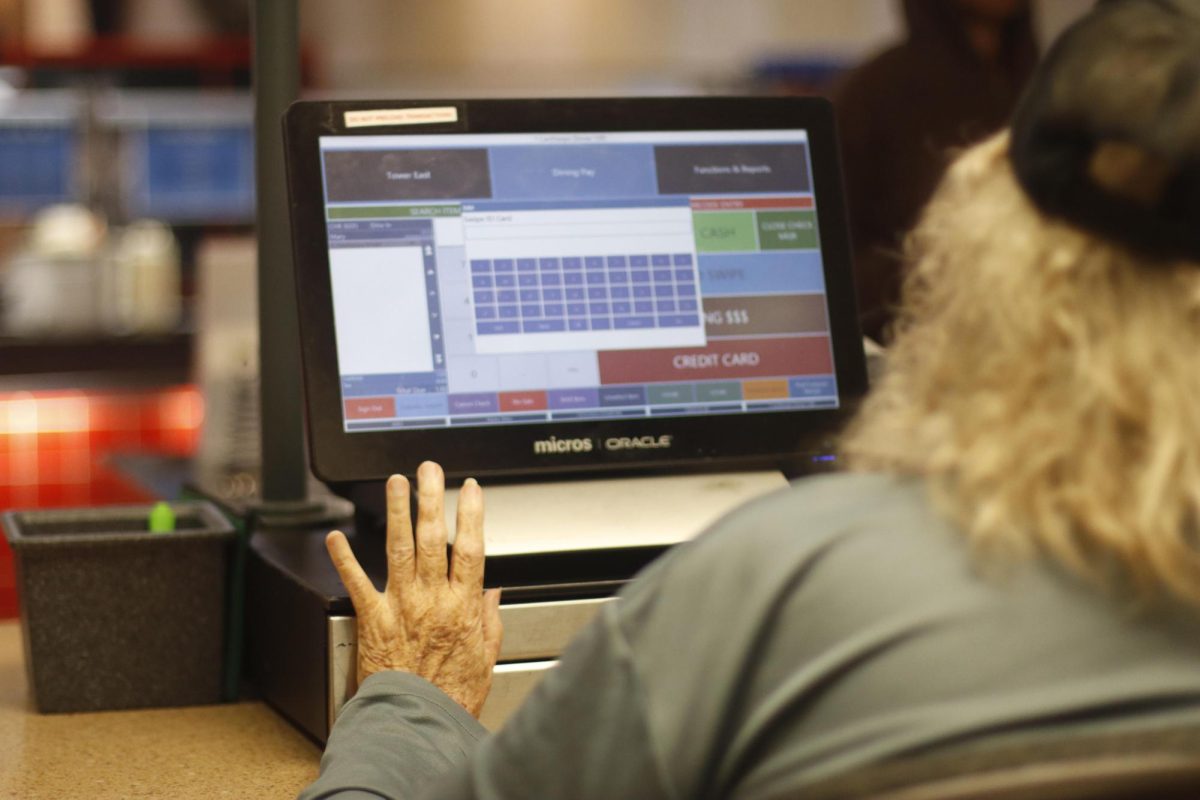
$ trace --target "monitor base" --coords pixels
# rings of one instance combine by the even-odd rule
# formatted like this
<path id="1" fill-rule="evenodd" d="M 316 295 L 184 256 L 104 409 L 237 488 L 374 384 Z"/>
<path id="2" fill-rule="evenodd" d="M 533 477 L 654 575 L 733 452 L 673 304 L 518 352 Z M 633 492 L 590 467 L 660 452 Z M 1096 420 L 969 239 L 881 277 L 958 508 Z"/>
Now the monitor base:
<path id="1" fill-rule="evenodd" d="M 485 541 L 487 556 L 518 556 L 616 548 L 666 547 L 691 538 L 731 509 L 751 499 L 787 486 L 787 477 L 779 470 L 649 475 L 521 483 L 483 483 L 485 507 Z M 383 534 L 386 515 L 384 506 L 385 490 L 382 481 L 338 485 L 334 490 L 355 504 L 355 529 L 363 536 Z M 446 489 L 446 521 L 452 543 L 458 487 Z"/>

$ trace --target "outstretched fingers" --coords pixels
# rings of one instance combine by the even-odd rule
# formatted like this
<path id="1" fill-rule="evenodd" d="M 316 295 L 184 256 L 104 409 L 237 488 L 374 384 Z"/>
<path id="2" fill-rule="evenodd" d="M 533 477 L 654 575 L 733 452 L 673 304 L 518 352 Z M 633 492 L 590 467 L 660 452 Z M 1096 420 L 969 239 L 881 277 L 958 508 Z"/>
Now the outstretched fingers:
<path id="1" fill-rule="evenodd" d="M 483 500 L 482 489 L 472 477 L 464 483 L 458 498 L 455 541 L 452 556 L 451 578 L 453 582 L 470 591 L 477 593 L 482 590 L 484 570 Z"/>
<path id="2" fill-rule="evenodd" d="M 416 531 L 416 575 L 421 581 L 432 584 L 440 582 L 444 585 L 447 579 L 448 565 L 446 552 L 447 542 L 447 532 L 444 513 L 444 474 L 440 466 L 432 462 L 423 462 L 418 469 L 418 515 Z"/>
<path id="3" fill-rule="evenodd" d="M 356 610 L 361 611 L 377 594 L 374 586 L 366 575 L 353 553 L 345 536 L 341 531 L 334 530 L 326 536 L 326 546 L 332 562 L 347 591 Z"/>
<path id="4" fill-rule="evenodd" d="M 386 534 L 386 548 L 388 564 L 388 591 L 397 593 L 403 586 L 412 582 L 415 572 L 415 548 L 409 498 L 410 489 L 408 480 L 402 475 L 391 475 L 386 486 L 387 519 Z"/>

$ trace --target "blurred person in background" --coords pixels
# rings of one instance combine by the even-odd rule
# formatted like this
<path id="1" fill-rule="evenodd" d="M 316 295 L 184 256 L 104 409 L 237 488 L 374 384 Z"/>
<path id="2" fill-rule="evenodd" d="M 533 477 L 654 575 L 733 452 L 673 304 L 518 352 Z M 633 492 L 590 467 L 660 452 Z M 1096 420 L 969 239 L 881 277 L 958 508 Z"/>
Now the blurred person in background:
<path id="1" fill-rule="evenodd" d="M 860 312 L 864 334 L 884 343 L 899 297 L 903 273 L 900 245 L 934 190 L 955 151 L 978 141 L 1004 127 L 1038 59 L 1030 0 L 902 0 L 909 38 L 853 70 L 834 91 L 849 207 Z"/>

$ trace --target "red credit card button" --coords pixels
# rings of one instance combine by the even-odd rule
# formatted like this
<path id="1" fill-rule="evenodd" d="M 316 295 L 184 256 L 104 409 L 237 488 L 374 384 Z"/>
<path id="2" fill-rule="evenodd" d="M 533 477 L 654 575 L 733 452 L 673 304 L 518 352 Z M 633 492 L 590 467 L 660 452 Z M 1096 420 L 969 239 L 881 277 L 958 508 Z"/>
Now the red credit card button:
<path id="1" fill-rule="evenodd" d="M 672 348 L 626 351 L 601 351 L 598 356 L 602 384 L 627 384 L 826 374 L 834 372 L 829 339 L 825 336 L 808 337 L 787 337 L 713 342 L 702 348 Z"/>

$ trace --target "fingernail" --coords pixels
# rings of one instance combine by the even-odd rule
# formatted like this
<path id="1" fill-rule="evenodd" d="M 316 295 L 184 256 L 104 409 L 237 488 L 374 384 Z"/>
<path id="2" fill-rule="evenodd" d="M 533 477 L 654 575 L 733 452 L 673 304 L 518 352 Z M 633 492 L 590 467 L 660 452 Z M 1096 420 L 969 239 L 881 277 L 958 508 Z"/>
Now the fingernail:
<path id="1" fill-rule="evenodd" d="M 405 479 L 402 475 L 394 474 L 389 477 L 387 484 L 387 491 L 392 494 L 399 494 L 405 485 Z"/>

